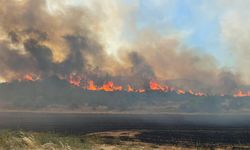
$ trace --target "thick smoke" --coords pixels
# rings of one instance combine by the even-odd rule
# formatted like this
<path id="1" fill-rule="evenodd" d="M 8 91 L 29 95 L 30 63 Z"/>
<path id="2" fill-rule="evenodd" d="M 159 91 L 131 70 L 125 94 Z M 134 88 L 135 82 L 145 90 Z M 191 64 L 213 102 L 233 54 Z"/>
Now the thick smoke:
<path id="1" fill-rule="evenodd" d="M 30 72 L 40 74 L 43 76 L 60 75 L 69 75 L 72 73 L 80 74 L 88 72 L 88 66 L 95 67 L 100 67 L 105 64 L 106 54 L 94 34 L 89 30 L 87 26 L 94 25 L 95 22 L 88 21 L 89 14 L 84 13 L 80 8 L 66 8 L 61 12 L 49 12 L 46 1 L 42 0 L 34 1 L 30 0 L 16 1 L 8 1 L 2 0 L 1 13 L 1 30 L 6 36 L 6 38 L 2 39 L 1 48 L 6 53 L 1 53 L 1 57 L 11 57 L 9 53 L 13 53 L 13 60 L 26 59 L 17 64 L 23 64 L 16 68 L 11 67 L 11 63 L 12 59 L 7 59 L 11 62 L 3 61 L 0 64 L 5 66 L 5 70 L 9 70 L 18 76 L 12 78 L 20 78 L 18 70 L 25 70 L 20 75 Z M 27 62 L 29 64 L 34 64 L 35 68 L 23 63 Z M 17 13 L 11 10 L 17 10 Z"/>
<path id="2" fill-rule="evenodd" d="M 48 47 L 41 45 L 38 44 L 38 41 L 31 39 L 29 40 L 27 40 L 24 44 L 24 46 L 27 52 L 29 52 L 34 59 L 37 65 L 37 68 L 43 72 L 46 72 L 44 73 L 49 74 L 50 70 L 53 70 L 53 63 L 52 52 Z"/>
<path id="3" fill-rule="evenodd" d="M 102 79 L 102 80 L 122 78 L 118 81 L 135 82 L 145 87 L 150 80 L 156 80 L 186 89 L 190 88 L 208 93 L 226 93 L 231 94 L 240 87 L 241 83 L 239 76 L 227 71 L 221 70 L 216 64 L 215 60 L 210 56 L 200 53 L 196 50 L 185 47 L 178 38 L 170 38 L 159 35 L 153 31 L 136 31 L 136 40 L 131 42 L 127 49 L 126 46 L 116 47 L 117 56 L 109 54 L 106 48 L 110 41 L 104 40 L 100 33 L 109 33 L 108 29 L 102 29 L 108 25 L 110 29 L 113 24 L 109 22 L 103 26 L 105 21 L 97 16 L 103 16 L 104 8 L 100 9 L 100 5 L 95 5 L 90 7 L 65 5 L 64 1 L 57 2 L 58 9 L 53 9 L 48 6 L 48 1 L 44 0 L 0 0 L 0 31 L 1 35 L 0 40 L 0 62 L 1 70 L 0 77 L 8 81 L 19 79 L 29 73 L 37 74 L 42 78 L 47 78 L 51 76 L 66 77 L 72 74 L 77 75 L 96 80 Z M 126 18 L 133 18 L 131 14 L 127 14 Z M 106 6 L 115 7 L 112 4 Z M 126 13 L 121 13 L 124 17 Z M 123 30 L 120 26 L 119 30 Z M 119 11 L 124 11 L 124 8 Z"/>

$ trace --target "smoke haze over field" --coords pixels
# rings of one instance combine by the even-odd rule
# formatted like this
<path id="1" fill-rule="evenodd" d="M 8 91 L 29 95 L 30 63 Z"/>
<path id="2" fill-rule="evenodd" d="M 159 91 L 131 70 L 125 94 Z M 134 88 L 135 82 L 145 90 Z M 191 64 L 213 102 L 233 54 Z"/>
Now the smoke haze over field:
<path id="1" fill-rule="evenodd" d="M 225 38 L 225 42 L 230 42 L 233 48 L 238 51 L 234 53 L 238 64 L 242 65 L 244 72 L 240 66 L 239 70 L 229 69 L 220 66 L 218 61 L 214 56 L 203 52 L 186 44 L 181 36 L 161 33 L 154 25 L 140 29 L 136 26 L 136 13 L 139 1 L 135 1 L 133 5 L 120 1 L 77 1 L 77 4 L 69 4 L 69 1 L 35 0 L 0 0 L 0 66 L 1 70 L 0 75 L 1 82 L 10 82 L 14 80 L 22 79 L 25 75 L 30 74 L 37 76 L 41 79 L 45 79 L 54 76 L 61 78 L 67 78 L 71 75 L 80 76 L 84 78 L 102 82 L 112 80 L 126 84 L 131 82 L 136 83 L 140 86 L 144 86 L 152 80 L 157 80 L 160 82 L 168 82 L 168 84 L 185 89 L 192 89 L 212 94 L 232 94 L 241 88 L 246 88 L 250 82 L 246 78 L 248 61 L 239 59 L 247 57 L 247 50 L 248 32 L 238 35 L 238 21 L 234 24 L 227 23 L 231 20 L 230 14 L 221 20 L 222 34 Z M 220 1 L 219 6 L 226 5 L 227 2 Z M 168 26 L 166 29 L 168 33 L 174 29 Z M 231 17 L 239 14 L 236 12 L 232 12 Z M 234 40 L 240 35 L 244 36 L 240 39 Z"/>

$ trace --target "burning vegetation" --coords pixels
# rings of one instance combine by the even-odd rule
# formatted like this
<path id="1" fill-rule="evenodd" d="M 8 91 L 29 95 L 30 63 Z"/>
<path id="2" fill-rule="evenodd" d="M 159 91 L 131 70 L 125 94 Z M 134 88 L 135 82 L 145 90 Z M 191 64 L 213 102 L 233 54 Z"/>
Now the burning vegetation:
<path id="1" fill-rule="evenodd" d="M 70 111 L 105 112 L 109 111 L 122 112 L 156 113 L 171 112 L 248 112 L 248 108 L 250 107 L 249 98 L 247 95 L 211 95 L 197 91 L 189 90 L 185 90 L 170 86 L 166 86 L 155 81 L 150 81 L 148 85 L 144 84 L 144 88 L 135 86 L 137 85 L 132 83 L 128 84 L 117 84 L 120 82 L 104 81 L 95 81 L 73 76 L 66 78 L 60 78 L 57 76 L 52 76 L 45 79 L 41 79 L 33 74 L 29 75 L 25 76 L 22 80 L 17 80 L 10 82 L 0 84 L 0 108 L 10 110 L 20 110 L 63 111 Z"/>
<path id="2" fill-rule="evenodd" d="M 240 74 L 218 67 L 213 57 L 183 45 L 181 39 L 162 35 L 153 29 L 139 31 L 132 29 L 123 30 L 118 24 L 133 27 L 133 22 L 129 25 L 119 18 L 125 18 L 133 20 L 129 6 L 112 1 L 114 7 L 107 10 L 106 3 L 98 6 L 94 1 L 90 5 L 78 6 L 68 5 L 65 1 L 55 2 L 51 0 L 0 0 L 0 24 L 0 82 L 0 98 L 2 107 L 7 108 L 13 105 L 20 107 L 31 105 L 38 107 L 46 107 L 50 105 L 66 104 L 72 106 L 103 106 L 114 109 L 130 109 L 130 105 L 136 103 L 135 107 L 145 103 L 145 107 L 153 105 L 162 106 L 170 106 L 169 101 L 176 100 L 177 105 L 173 103 L 173 109 L 196 109 L 204 99 L 208 107 L 212 99 L 221 99 L 221 104 L 228 108 L 233 99 L 241 98 L 245 99 L 250 96 L 249 85 L 242 80 Z M 132 39 L 127 41 L 119 36 L 125 33 L 131 34 Z M 180 99 L 193 99 L 185 108 Z"/>
<path id="3" fill-rule="evenodd" d="M 201 92 L 195 92 L 192 90 L 185 91 L 185 90 L 180 89 L 168 86 L 163 86 L 154 81 L 150 81 L 149 83 L 149 87 L 148 89 L 140 88 L 135 89 L 132 85 L 128 84 L 126 86 L 118 85 L 115 84 L 111 81 L 109 81 L 99 86 L 95 85 L 94 81 L 92 80 L 90 80 L 86 83 L 85 84 L 81 82 L 81 78 L 78 77 L 74 78 L 73 79 L 71 75 L 68 81 L 71 85 L 78 87 L 82 87 L 84 90 L 97 91 L 114 92 L 123 91 L 130 92 L 143 93 L 148 91 L 167 92 L 175 92 L 178 94 L 182 95 L 186 93 L 188 93 L 195 96 L 206 96 L 206 94 Z"/>
<path id="4" fill-rule="evenodd" d="M 187 93 L 191 95 L 198 96 L 207 96 L 207 94 L 199 91 L 195 92 L 195 91 L 191 89 L 187 90 L 180 89 L 173 87 L 165 85 L 160 85 L 158 82 L 154 81 L 150 81 L 148 84 L 148 89 L 140 88 L 134 88 L 132 85 L 128 84 L 124 86 L 120 85 L 116 85 L 114 82 L 110 81 L 103 81 L 106 82 L 101 85 L 96 85 L 94 80 L 89 80 L 85 82 L 83 81 L 85 80 L 78 76 L 75 76 L 77 77 L 70 75 L 67 79 L 68 83 L 69 83 L 73 86 L 81 88 L 84 90 L 95 91 L 115 92 L 123 91 L 130 92 L 143 93 L 148 91 L 167 92 L 175 92 L 178 94 L 182 95 Z M 240 90 L 233 94 L 234 97 L 243 97 L 250 96 L 250 91 L 244 92 L 241 90 Z M 31 74 L 28 74 L 23 77 L 23 80 L 28 81 L 36 81 L 40 79 L 36 76 Z M 222 94 L 219 95 L 222 96 L 227 95 L 224 93 Z"/>

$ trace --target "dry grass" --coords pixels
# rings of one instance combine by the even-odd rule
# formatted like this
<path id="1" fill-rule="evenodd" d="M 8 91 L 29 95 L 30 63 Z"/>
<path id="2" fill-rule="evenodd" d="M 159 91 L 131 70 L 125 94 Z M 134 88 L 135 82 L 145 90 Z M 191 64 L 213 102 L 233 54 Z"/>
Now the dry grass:
<path id="1" fill-rule="evenodd" d="M 26 132 L 18 131 L 20 132 L 8 131 L 1 131 L 0 134 L 0 150 L 64 150 L 87 149 L 91 149 L 91 145 L 89 144 L 88 140 L 85 139 L 84 136 L 76 136 L 72 135 L 68 136 L 59 134 L 51 133 L 42 133 L 30 132 Z"/>
<path id="2" fill-rule="evenodd" d="M 167 144 L 163 145 L 159 145 L 150 143 L 145 143 L 135 139 L 135 136 L 141 132 L 135 131 L 127 131 L 105 132 L 97 133 L 85 135 L 68 135 L 52 133 L 33 132 L 13 131 L 0 131 L 0 150 L 187 150 L 200 149 L 202 150 L 211 149 L 211 148 L 201 147 L 185 147 L 178 145 L 169 145 Z M 227 149 L 249 149 L 249 147 L 243 145 L 233 146 L 227 145 L 229 146 L 216 147 L 212 149 L 218 150 Z M 122 140 L 122 138 L 130 138 L 134 140 Z"/>

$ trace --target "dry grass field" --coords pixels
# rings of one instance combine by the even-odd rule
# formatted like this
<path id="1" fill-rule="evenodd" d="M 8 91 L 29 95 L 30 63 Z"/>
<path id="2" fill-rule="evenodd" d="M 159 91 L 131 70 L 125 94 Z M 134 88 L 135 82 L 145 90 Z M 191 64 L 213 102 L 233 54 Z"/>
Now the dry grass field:
<path id="1" fill-rule="evenodd" d="M 238 150 L 250 149 L 250 145 L 238 144 L 234 144 L 226 143 L 228 144 L 210 143 L 196 143 L 194 142 L 186 143 L 185 140 L 181 141 L 176 141 L 176 143 L 170 142 L 165 141 L 165 143 L 158 143 L 154 140 L 147 142 L 139 137 L 145 131 L 115 131 L 94 133 L 82 135 L 74 135 L 53 133 L 37 132 L 13 131 L 6 130 L 0 132 L 0 149 L 3 150 L 86 150 L 148 150 L 188 150 L 199 149 L 203 150 L 218 149 L 225 149 L 232 150 L 230 149 Z M 159 138 L 158 141 L 162 141 Z"/>

